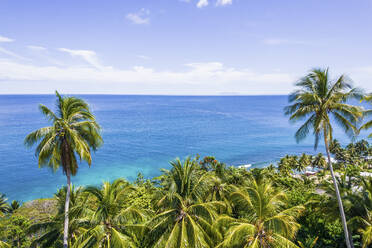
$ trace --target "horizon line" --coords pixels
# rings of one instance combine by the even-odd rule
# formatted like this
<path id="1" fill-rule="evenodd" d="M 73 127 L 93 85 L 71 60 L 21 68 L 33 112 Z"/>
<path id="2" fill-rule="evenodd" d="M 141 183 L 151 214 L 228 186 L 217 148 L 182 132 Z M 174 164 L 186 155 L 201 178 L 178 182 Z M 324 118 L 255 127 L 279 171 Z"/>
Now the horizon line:
<path id="1" fill-rule="evenodd" d="M 59 94 L 66 95 L 82 95 L 113 96 L 184 96 L 191 97 L 189 96 L 202 97 L 213 96 L 213 97 L 217 96 L 224 97 L 224 96 L 229 97 L 235 96 L 239 97 L 244 96 L 287 96 L 291 93 L 287 94 L 194 94 L 196 95 L 188 94 L 123 94 L 101 93 L 61 93 Z M 44 96 L 55 95 L 55 93 L 10 93 L 8 94 L 0 93 L 0 96 L 38 96 L 36 95 Z"/>

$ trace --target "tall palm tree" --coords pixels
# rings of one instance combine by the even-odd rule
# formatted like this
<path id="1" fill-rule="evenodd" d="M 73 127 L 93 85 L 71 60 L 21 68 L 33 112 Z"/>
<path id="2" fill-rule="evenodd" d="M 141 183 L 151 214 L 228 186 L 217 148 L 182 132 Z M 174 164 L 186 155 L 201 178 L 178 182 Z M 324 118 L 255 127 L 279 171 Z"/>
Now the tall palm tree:
<path id="1" fill-rule="evenodd" d="M 77 157 L 81 160 L 86 161 L 90 166 L 92 161 L 91 154 L 91 149 L 95 150 L 103 143 L 100 133 L 100 128 L 89 108 L 88 104 L 81 99 L 73 97 L 63 97 L 56 91 L 57 100 L 56 105 L 57 109 L 56 113 L 45 106 L 41 104 L 39 108 L 44 116 L 51 122 L 51 126 L 44 127 L 30 133 L 25 139 L 25 145 L 29 147 L 38 143 L 35 154 L 38 158 L 39 167 L 47 166 L 57 170 L 61 165 L 63 173 L 67 176 L 67 192 L 65 202 L 65 215 L 64 228 L 63 247 L 67 247 L 69 219 L 68 215 L 70 195 L 71 176 L 77 175 L 78 165 Z"/>
<path id="2" fill-rule="evenodd" d="M 107 182 L 104 182 L 102 188 L 91 186 L 86 188 L 84 191 L 88 193 L 95 200 L 90 218 L 90 227 L 83 232 L 76 241 L 73 247 L 103 247 L 107 248 L 112 247 L 126 247 L 130 248 L 139 247 L 137 242 L 139 238 L 144 235 L 145 227 L 142 223 L 145 219 L 145 216 L 140 209 L 130 206 L 126 206 L 131 194 L 135 189 L 127 182 L 122 179 L 117 179 L 111 183 Z"/>
<path id="3" fill-rule="evenodd" d="M 148 236 L 151 247 L 158 248 L 169 248 L 178 247 L 182 248 L 191 247 L 210 248 L 215 246 L 217 240 L 222 239 L 216 230 L 212 228 L 213 221 L 217 218 L 217 211 L 223 208 L 223 203 L 216 201 L 205 201 L 211 185 L 208 179 L 208 174 L 204 171 L 198 169 L 199 167 L 195 160 L 188 158 L 183 163 L 178 159 L 171 163 L 172 167 L 171 171 L 167 171 L 167 181 L 164 185 L 164 190 L 165 194 L 161 197 L 157 204 L 159 211 L 150 223 L 151 230 Z"/>
<path id="4" fill-rule="evenodd" d="M 304 209 L 301 205 L 290 208 L 286 208 L 286 194 L 282 191 L 275 188 L 266 180 L 257 181 L 253 179 L 249 185 L 241 188 L 237 188 L 231 193 L 230 198 L 236 212 L 237 219 L 227 216 L 220 217 L 216 225 L 228 226 L 224 240 L 218 247 L 236 248 L 241 247 L 261 248 L 278 247 L 298 247 L 291 241 L 295 238 L 296 233 L 300 226 L 296 221 L 296 219 Z"/>
<path id="5" fill-rule="evenodd" d="M 328 69 L 314 69 L 307 75 L 299 80 L 295 85 L 300 88 L 289 96 L 289 102 L 293 104 L 285 108 L 285 114 L 290 116 L 290 120 L 295 122 L 306 119 L 305 121 L 295 134 L 296 140 L 298 142 L 306 137 L 312 129 L 315 137 L 315 143 L 314 148 L 317 148 L 320 139 L 323 135 L 328 161 L 329 167 L 337 195 L 339 209 L 344 231 L 347 248 L 351 248 L 347 224 L 343 208 L 342 203 L 332 165 L 330 154 L 329 144 L 333 139 L 333 128 L 332 121 L 334 120 L 347 134 L 352 135 L 358 132 L 355 124 L 362 116 L 362 108 L 348 104 L 346 101 L 353 97 L 360 96 L 358 89 L 352 89 L 348 79 L 343 75 L 335 80 L 330 80 Z"/>

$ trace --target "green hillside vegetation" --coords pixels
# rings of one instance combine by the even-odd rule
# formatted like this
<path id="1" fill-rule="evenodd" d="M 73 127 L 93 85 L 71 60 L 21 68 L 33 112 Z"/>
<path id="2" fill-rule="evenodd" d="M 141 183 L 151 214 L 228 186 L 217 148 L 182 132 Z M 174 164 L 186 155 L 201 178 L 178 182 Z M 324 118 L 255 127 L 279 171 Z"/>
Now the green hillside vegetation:
<path id="1" fill-rule="evenodd" d="M 211 157 L 176 160 L 171 163 L 171 170 L 165 170 L 158 178 L 146 179 L 139 173 L 137 180 L 132 183 L 119 179 L 99 186 L 79 187 L 72 187 L 69 216 L 69 247 L 152 247 L 345 247 L 343 231 L 333 185 L 326 163 L 319 165 L 319 155 L 309 155 L 305 164 L 300 165 L 304 155 L 283 157 L 278 164 L 278 168 L 272 164 L 266 168 L 249 170 L 226 165 Z M 334 165 L 348 223 L 349 230 L 355 247 L 362 247 L 363 242 L 369 243 L 371 239 L 372 178 L 360 176 L 361 171 L 372 172 L 371 165 L 364 157 L 372 155 L 372 147 L 363 140 L 343 148 L 336 141 L 332 142 L 333 157 L 346 157 L 348 160 L 341 160 Z M 35 200 L 24 204 L 10 213 L 10 206 L 6 204 L 0 222 L 0 239 L 14 247 L 61 247 L 63 243 L 63 228 L 66 188 L 62 188 L 50 199 Z M 308 166 L 316 168 L 320 171 L 314 175 L 297 174 L 298 168 Z M 279 165 L 285 165 L 286 169 L 279 169 Z"/>

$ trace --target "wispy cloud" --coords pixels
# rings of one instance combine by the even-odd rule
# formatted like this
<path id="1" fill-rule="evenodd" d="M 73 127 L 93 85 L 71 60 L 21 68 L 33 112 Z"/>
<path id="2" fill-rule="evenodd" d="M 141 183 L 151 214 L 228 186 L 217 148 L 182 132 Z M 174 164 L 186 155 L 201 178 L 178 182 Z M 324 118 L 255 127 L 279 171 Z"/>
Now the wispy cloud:
<path id="1" fill-rule="evenodd" d="M 263 42 L 264 44 L 269 45 L 287 45 L 285 44 L 302 45 L 306 44 L 308 43 L 304 41 L 294 40 L 284 39 L 276 38 L 273 38 L 269 39 L 264 39 Z"/>
<path id="2" fill-rule="evenodd" d="M 246 84 L 249 83 L 253 84 L 262 83 L 270 85 L 275 84 L 288 83 L 289 85 L 293 82 L 294 76 L 284 73 L 257 73 L 247 69 L 239 69 L 231 67 L 226 67 L 222 62 L 194 63 L 185 64 L 188 69 L 180 71 L 159 71 L 151 68 L 140 66 L 136 66 L 129 69 L 117 69 L 112 67 L 106 66 L 99 70 L 93 67 L 55 66 L 40 66 L 21 63 L 12 61 L 0 60 L 0 80 L 15 81 L 54 81 L 58 82 L 62 81 L 67 82 L 98 82 L 102 83 L 101 87 L 105 88 L 105 83 L 141 83 L 152 84 L 160 86 L 166 84 L 184 86 L 189 85 L 198 85 L 203 86 L 208 85 L 207 89 L 211 89 L 215 86 L 222 90 L 229 89 L 228 85 L 233 84 L 237 82 Z"/>
<path id="3" fill-rule="evenodd" d="M 150 17 L 149 19 L 150 11 L 147 9 L 142 8 L 141 10 L 135 13 L 129 13 L 126 15 L 126 19 L 127 19 L 132 22 L 132 23 L 141 25 L 142 24 L 149 24 L 150 22 Z"/>
<path id="4" fill-rule="evenodd" d="M 4 54 L 9 57 L 22 60 L 31 60 L 20 55 L 2 47 L 0 47 L 0 54 Z M 7 43 L 14 42 L 15 40 L 4 36 L 0 36 L 0 43 Z"/>
<path id="5" fill-rule="evenodd" d="M 22 60 L 31 60 L 27 58 L 26 58 L 11 51 L 2 47 L 0 47 L 0 53 L 4 54 L 10 57 Z"/>
<path id="6" fill-rule="evenodd" d="M 102 65 L 98 62 L 91 62 L 92 57 L 98 61 L 96 53 L 92 51 L 67 49 L 69 53 L 82 58 L 93 63 L 98 63 L 99 69 L 94 65 L 82 67 L 69 64 L 59 65 L 38 65 L 10 59 L 0 59 L 0 81 L 5 81 L 8 89 L 19 83 L 27 86 L 27 82 L 47 82 L 49 92 L 56 88 L 66 91 L 72 90 L 77 93 L 83 93 L 138 94 L 142 93 L 179 94 L 214 94 L 220 92 L 238 92 L 242 94 L 286 94 L 291 91 L 293 82 L 301 75 L 277 70 L 262 72 L 258 72 L 246 67 L 240 68 L 228 66 L 221 62 L 194 62 L 186 64 L 178 70 L 158 70 L 152 67 L 136 66 L 125 69 Z M 363 88 L 371 91 L 370 79 L 372 75 L 372 65 L 350 69 L 350 76 Z M 9 91 L 0 88 L 0 93 Z"/>
<path id="7" fill-rule="evenodd" d="M 137 55 L 138 58 L 145 60 L 150 60 L 151 58 L 151 57 L 143 55 Z"/>
<path id="8" fill-rule="evenodd" d="M 99 61 L 95 52 L 90 50 L 75 50 L 64 48 L 59 48 L 58 50 L 69 54 L 73 57 L 79 57 L 83 59 L 86 62 L 96 68 L 100 69 L 104 68 L 103 67 Z"/>
<path id="9" fill-rule="evenodd" d="M 15 39 L 7 38 L 9 37 L 0 36 L 0 42 L 13 42 L 14 40 Z"/>
<path id="10" fill-rule="evenodd" d="M 208 6 L 209 4 L 208 0 L 199 0 L 196 6 L 199 8 L 202 8 Z"/>
<path id="11" fill-rule="evenodd" d="M 231 5 L 233 2 L 233 0 L 217 0 L 216 5 L 219 6 Z"/>
<path id="12" fill-rule="evenodd" d="M 45 47 L 32 45 L 28 45 L 27 48 L 34 51 L 43 51 L 47 50 Z"/>
<path id="13" fill-rule="evenodd" d="M 188 67 L 189 67 L 196 71 L 213 72 L 217 71 L 222 70 L 224 69 L 224 65 L 222 63 L 218 62 L 209 62 L 207 63 L 189 63 L 184 65 Z"/>
<path id="14" fill-rule="evenodd" d="M 231 5 L 233 2 L 233 0 L 216 0 L 215 4 L 216 6 L 220 6 Z M 197 4 L 195 5 L 199 8 L 202 8 L 208 6 L 210 2 L 209 0 L 198 0 Z M 179 0 L 180 2 L 184 2 L 189 3 L 192 1 L 190 0 Z"/>
<path id="15" fill-rule="evenodd" d="M 33 52 L 32 55 L 36 61 L 38 61 L 42 63 L 46 62 L 48 64 L 58 65 L 61 66 L 65 64 L 52 56 L 51 53 L 54 50 L 49 50 L 45 47 L 36 45 L 28 45 L 27 48 L 31 51 Z"/>

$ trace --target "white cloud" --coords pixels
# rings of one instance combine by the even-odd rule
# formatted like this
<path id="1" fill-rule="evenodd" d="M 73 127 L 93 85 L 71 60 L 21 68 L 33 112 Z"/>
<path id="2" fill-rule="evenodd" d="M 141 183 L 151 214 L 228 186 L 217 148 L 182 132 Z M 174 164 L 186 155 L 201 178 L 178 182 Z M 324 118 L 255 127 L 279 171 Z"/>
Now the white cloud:
<path id="1" fill-rule="evenodd" d="M 149 14 L 150 16 L 150 11 L 147 9 L 142 8 L 139 12 L 135 13 L 128 13 L 126 16 L 126 18 L 130 21 L 135 24 L 148 24 L 150 23 Z"/>
<path id="2" fill-rule="evenodd" d="M 151 58 L 151 57 L 143 55 L 137 55 L 138 58 L 145 60 L 150 60 Z"/>
<path id="3" fill-rule="evenodd" d="M 58 49 L 72 57 L 82 60 L 88 64 L 83 66 L 69 63 L 54 63 L 50 53 L 54 50 L 49 50 L 35 54 L 40 58 L 33 63 L 19 55 L 0 47 L 0 54 L 5 54 L 11 58 L 0 58 L 0 94 L 9 93 L 52 93 L 56 88 L 66 93 L 137 94 L 184 94 L 189 95 L 202 94 L 219 94 L 225 92 L 243 94 L 286 94 L 292 91 L 294 82 L 303 72 L 296 74 L 278 70 L 274 70 L 259 72 L 246 67 L 236 67 L 228 66 L 219 61 L 205 62 L 194 62 L 185 64 L 178 69 L 166 70 L 158 70 L 150 66 L 135 66 L 128 68 L 117 68 L 101 63 L 96 52 L 89 50 L 76 50 L 65 48 Z M 361 87 L 372 91 L 370 80 L 372 76 L 372 66 L 349 69 L 351 78 Z M 142 59 L 149 59 L 144 55 L 137 55 Z"/>
<path id="4" fill-rule="evenodd" d="M 223 92 L 243 94 L 287 94 L 293 90 L 293 83 L 303 72 L 298 74 L 288 73 L 278 70 L 259 72 L 246 68 L 238 68 L 227 66 L 220 62 L 189 63 L 178 70 L 157 70 L 151 67 L 137 66 L 125 69 L 114 68 L 109 66 L 103 66 L 100 70 L 93 66 L 87 67 L 78 67 L 67 64 L 62 66 L 54 65 L 43 66 L 27 63 L 17 62 L 0 58 L 0 93 L 51 93 L 56 89 L 60 90 L 65 93 L 86 93 L 127 94 L 185 94 L 189 95 L 202 94 L 219 94 Z M 348 75 L 354 80 L 356 85 L 370 91 L 372 90 L 370 82 L 372 75 L 372 65 L 358 68 L 350 69 Z"/>
<path id="5" fill-rule="evenodd" d="M 210 72 L 221 70 L 224 68 L 223 64 L 219 62 L 211 62 L 207 63 L 190 63 L 185 65 L 187 66 L 194 69 L 195 71 L 199 71 Z"/>
<path id="6" fill-rule="evenodd" d="M 258 73 L 248 69 L 239 69 L 231 67 L 227 67 L 219 62 L 197 63 L 192 63 L 186 64 L 186 70 L 176 71 L 164 70 L 160 71 L 153 68 L 138 66 L 133 67 L 129 69 L 119 69 L 105 66 L 98 70 L 94 67 L 54 66 L 40 66 L 16 62 L 8 60 L 0 60 L 0 81 L 10 82 L 7 88 L 14 85 L 18 83 L 32 82 L 47 82 L 48 87 L 66 89 L 77 89 L 82 88 L 80 93 L 105 93 L 120 94 L 127 93 L 142 94 L 148 92 L 158 94 L 217 94 L 220 92 L 239 92 L 243 94 L 275 94 L 275 90 L 280 89 L 282 93 L 287 91 L 292 84 L 295 78 L 291 74 L 274 72 L 270 73 Z M 65 85 L 70 85 L 69 88 L 63 88 Z"/>
<path id="7" fill-rule="evenodd" d="M 199 0 L 196 6 L 199 8 L 202 8 L 208 6 L 209 3 L 208 0 Z"/>
<path id="8" fill-rule="evenodd" d="M 217 0 L 216 6 L 217 5 L 218 6 L 231 5 L 233 2 L 233 0 Z"/>
<path id="9" fill-rule="evenodd" d="M 28 45 L 27 48 L 34 51 L 43 51 L 48 50 L 44 47 L 40 46 Z"/>
<path id="10" fill-rule="evenodd" d="M 69 54 L 73 57 L 79 57 L 81 58 L 86 62 L 96 68 L 100 69 L 104 68 L 103 67 L 99 61 L 97 56 L 95 52 L 90 50 L 75 50 L 64 48 L 59 48 L 58 50 Z"/>
<path id="11" fill-rule="evenodd" d="M 307 44 L 307 42 L 295 40 L 281 39 L 277 38 L 274 38 L 270 39 L 264 39 L 263 42 L 264 44 L 269 45 L 283 45 L 287 44 L 299 45 L 303 45 Z"/>
<path id="12" fill-rule="evenodd" d="M 0 42 L 13 42 L 14 40 L 10 38 L 2 36 L 0 36 Z"/>
<path id="13" fill-rule="evenodd" d="M 231 5 L 233 2 L 233 0 L 216 0 L 216 6 L 220 6 Z M 209 4 L 209 0 L 198 0 L 197 4 L 195 5 L 199 8 L 202 8 L 208 6 Z M 192 1 L 190 0 L 178 0 L 181 2 L 189 3 Z"/>
<path id="14" fill-rule="evenodd" d="M 4 54 L 13 58 L 24 60 L 29 60 L 29 59 L 17 54 L 2 47 L 0 47 L 0 53 Z"/>

